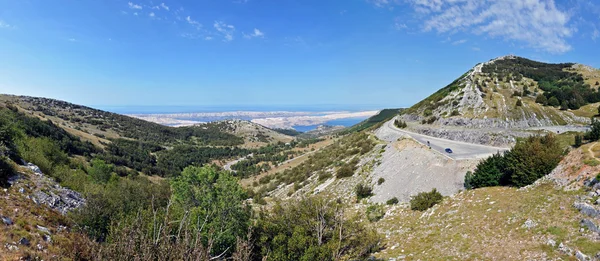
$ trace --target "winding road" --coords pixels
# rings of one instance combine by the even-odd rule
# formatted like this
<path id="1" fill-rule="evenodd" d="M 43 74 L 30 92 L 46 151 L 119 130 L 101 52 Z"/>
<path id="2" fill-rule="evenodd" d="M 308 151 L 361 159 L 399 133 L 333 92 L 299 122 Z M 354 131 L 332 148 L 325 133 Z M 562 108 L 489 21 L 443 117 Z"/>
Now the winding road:
<path id="1" fill-rule="evenodd" d="M 506 151 L 509 149 L 504 148 L 482 145 L 463 142 L 439 138 L 416 133 L 397 128 L 394 124 L 395 118 L 384 124 L 384 125 L 389 131 L 408 136 L 414 139 L 418 142 L 454 160 L 479 159 L 486 158 L 498 152 Z M 446 153 L 444 149 L 449 148 L 454 152 L 452 153 Z"/>

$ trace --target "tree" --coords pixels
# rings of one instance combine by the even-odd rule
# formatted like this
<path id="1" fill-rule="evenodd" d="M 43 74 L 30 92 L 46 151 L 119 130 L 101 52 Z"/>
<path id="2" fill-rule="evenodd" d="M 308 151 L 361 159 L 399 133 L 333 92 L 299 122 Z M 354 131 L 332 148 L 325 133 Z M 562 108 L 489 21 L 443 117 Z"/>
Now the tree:
<path id="1" fill-rule="evenodd" d="M 582 144 L 582 136 L 580 135 L 576 135 L 575 137 L 575 141 L 574 146 L 576 147 L 580 147 Z"/>
<path id="2" fill-rule="evenodd" d="M 562 110 L 566 110 L 569 109 L 569 103 L 566 101 L 562 101 L 560 109 Z"/>
<path id="3" fill-rule="evenodd" d="M 595 84 L 596 86 L 600 85 L 600 82 L 598 81 L 597 80 Z"/>
<path id="4" fill-rule="evenodd" d="M 592 118 L 591 121 L 590 131 L 587 132 L 585 136 L 586 136 L 586 139 L 592 141 L 596 141 L 600 139 L 600 121 L 599 121 L 594 118 Z"/>
<path id="5" fill-rule="evenodd" d="M 108 182 L 111 176 L 115 169 L 113 164 L 108 164 L 104 161 L 99 159 L 93 159 L 91 162 L 91 166 L 88 170 L 89 175 L 91 176 L 93 180 L 99 183 L 104 183 Z"/>
<path id="6" fill-rule="evenodd" d="M 560 105 L 560 103 L 556 97 L 552 96 L 548 101 L 548 105 L 551 106 L 555 107 Z"/>
<path id="7" fill-rule="evenodd" d="M 259 218 L 256 227 L 256 233 L 260 235 L 255 243 L 255 248 L 262 257 L 268 256 L 268 260 L 280 261 L 291 260 L 364 260 L 378 248 L 381 239 L 374 230 L 367 227 L 358 216 L 351 216 L 344 212 L 348 208 L 338 200 L 321 197 L 311 197 L 295 201 L 290 201 L 283 203 L 277 203 L 272 210 Z"/>
<path id="8" fill-rule="evenodd" d="M 548 101 L 544 94 L 539 94 L 536 98 L 536 103 L 544 105 L 544 106 L 548 104 Z"/>
<path id="9" fill-rule="evenodd" d="M 193 226 L 204 226 L 202 232 L 203 244 L 208 245 L 209 232 L 214 240 L 212 244 L 213 254 L 220 254 L 235 244 L 237 238 L 245 236 L 249 227 L 250 209 L 243 201 L 248 197 L 235 178 L 228 172 L 220 172 L 211 167 L 186 167 L 180 176 L 171 181 L 172 201 L 174 205 L 175 212 L 182 217 L 188 213 L 190 219 L 196 221 Z"/>
<path id="10" fill-rule="evenodd" d="M 600 105 L 597 110 L 598 111 L 598 115 L 600 115 Z"/>

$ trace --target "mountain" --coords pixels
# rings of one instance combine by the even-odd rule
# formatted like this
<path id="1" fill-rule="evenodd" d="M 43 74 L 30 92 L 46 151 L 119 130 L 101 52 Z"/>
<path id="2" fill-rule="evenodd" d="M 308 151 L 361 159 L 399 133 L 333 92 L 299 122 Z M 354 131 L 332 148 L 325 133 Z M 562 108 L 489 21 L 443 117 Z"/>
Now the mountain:
<path id="1" fill-rule="evenodd" d="M 600 97 L 598 90 L 600 78 L 600 70 L 579 64 L 571 63 L 552 64 L 534 61 L 516 56 L 504 56 L 477 65 L 447 86 L 443 88 L 406 110 L 405 119 L 419 121 L 424 124 L 459 126 L 463 127 L 514 128 L 522 128 L 561 125 L 577 125 L 589 123 L 589 118 L 597 113 L 597 107 Z"/>

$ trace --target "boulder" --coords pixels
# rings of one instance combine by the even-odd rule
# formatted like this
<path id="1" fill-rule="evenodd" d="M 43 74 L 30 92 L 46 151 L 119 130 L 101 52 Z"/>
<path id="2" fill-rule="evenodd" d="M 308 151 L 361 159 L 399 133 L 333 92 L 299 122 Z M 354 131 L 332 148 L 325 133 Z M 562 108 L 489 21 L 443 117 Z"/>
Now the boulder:
<path id="1" fill-rule="evenodd" d="M 12 219 L 8 218 L 10 217 L 0 216 L 0 218 L 4 224 L 8 226 L 13 225 L 13 223 Z"/>
<path id="2" fill-rule="evenodd" d="M 591 205 L 586 203 L 579 202 L 575 202 L 574 205 L 574 207 L 578 209 L 581 213 L 589 216 L 595 218 L 600 216 L 600 210 L 599 210 L 595 208 Z"/>

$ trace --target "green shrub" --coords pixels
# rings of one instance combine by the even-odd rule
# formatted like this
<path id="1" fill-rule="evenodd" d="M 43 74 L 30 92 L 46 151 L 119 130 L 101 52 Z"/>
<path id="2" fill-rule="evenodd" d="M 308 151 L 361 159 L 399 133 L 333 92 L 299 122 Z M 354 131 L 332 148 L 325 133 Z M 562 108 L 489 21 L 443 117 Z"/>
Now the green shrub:
<path id="1" fill-rule="evenodd" d="M 8 186 L 8 178 L 14 174 L 14 169 L 8 158 L 4 157 L 0 157 L 0 187 L 3 187 Z"/>
<path id="2" fill-rule="evenodd" d="M 343 164 L 338 170 L 336 174 L 336 177 L 339 178 L 343 178 L 350 177 L 354 175 L 355 167 L 354 167 L 350 164 Z"/>
<path id="3" fill-rule="evenodd" d="M 399 201 L 397 197 L 394 197 L 386 201 L 386 204 L 389 205 L 394 205 L 399 203 Z"/>
<path id="4" fill-rule="evenodd" d="M 422 192 L 418 194 L 415 196 L 411 197 L 410 204 L 412 210 L 424 211 L 432 207 L 437 204 L 443 200 L 443 196 L 434 188 L 432 191 L 428 192 Z"/>
<path id="5" fill-rule="evenodd" d="M 552 96 L 548 101 L 548 105 L 551 106 L 555 107 L 560 105 L 560 103 L 558 99 L 556 97 Z"/>
<path id="6" fill-rule="evenodd" d="M 546 136 L 534 136 L 518 141 L 514 147 L 509 151 L 503 154 L 498 153 L 482 161 L 478 164 L 474 173 L 465 176 L 465 188 L 474 188 L 494 186 L 513 186 L 522 187 L 533 183 L 538 179 L 551 172 L 559 163 L 563 155 L 563 151 L 559 143 L 554 135 L 548 135 Z"/>
<path id="7" fill-rule="evenodd" d="M 383 205 L 375 204 L 376 205 L 371 205 L 367 207 L 366 211 L 367 219 L 371 222 L 376 222 L 383 218 L 385 214 L 385 209 L 384 211 Z"/>
<path id="8" fill-rule="evenodd" d="M 521 100 L 519 100 L 521 99 L 517 100 L 516 105 L 518 107 L 522 106 L 523 104 Z"/>
<path id="9" fill-rule="evenodd" d="M 318 180 L 321 181 L 328 179 L 332 177 L 332 174 L 330 172 L 326 171 L 321 171 L 318 176 Z"/>
<path id="10" fill-rule="evenodd" d="M 455 110 L 452 111 L 450 116 L 456 116 L 460 115 L 459 111 L 455 109 Z"/>
<path id="11" fill-rule="evenodd" d="M 575 138 L 574 147 L 578 148 L 579 147 L 582 145 L 582 136 L 580 135 L 575 135 Z"/>
<path id="12" fill-rule="evenodd" d="M 385 181 L 386 180 L 382 177 L 378 179 L 377 184 L 380 185 L 384 183 Z"/>
<path id="13" fill-rule="evenodd" d="M 357 200 L 359 200 L 370 197 L 373 195 L 372 192 L 372 187 L 359 183 L 361 184 L 356 185 L 355 190 Z"/>

